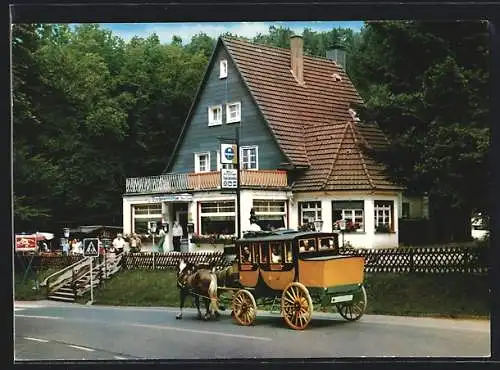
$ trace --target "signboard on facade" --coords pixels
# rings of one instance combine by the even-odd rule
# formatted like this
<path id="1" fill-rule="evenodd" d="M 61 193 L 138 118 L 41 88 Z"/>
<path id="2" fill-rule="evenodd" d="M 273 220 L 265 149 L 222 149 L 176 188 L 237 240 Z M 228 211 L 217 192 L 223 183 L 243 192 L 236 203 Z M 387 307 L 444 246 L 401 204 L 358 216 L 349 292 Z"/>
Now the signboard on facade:
<path id="1" fill-rule="evenodd" d="M 237 148 L 236 144 L 231 144 L 224 143 L 220 144 L 220 160 L 221 164 L 237 164 Z"/>
<path id="2" fill-rule="evenodd" d="M 149 200 L 150 204 L 152 202 L 158 202 L 179 201 L 192 201 L 192 195 L 190 194 L 172 194 L 168 195 L 154 196 Z"/>
<path id="3" fill-rule="evenodd" d="M 236 189 L 237 187 L 237 179 L 238 171 L 235 169 L 221 169 L 221 188 L 226 189 L 230 188 L 231 189 Z"/>

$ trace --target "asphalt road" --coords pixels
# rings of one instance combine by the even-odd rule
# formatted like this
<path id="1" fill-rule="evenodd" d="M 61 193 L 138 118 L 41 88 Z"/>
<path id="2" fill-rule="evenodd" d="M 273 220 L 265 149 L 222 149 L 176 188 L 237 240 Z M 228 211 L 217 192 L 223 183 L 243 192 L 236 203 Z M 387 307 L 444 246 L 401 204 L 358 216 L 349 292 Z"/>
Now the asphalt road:
<path id="1" fill-rule="evenodd" d="M 91 306 L 44 301 L 36 303 L 15 302 L 14 315 L 14 360 L 116 360 L 139 359 L 207 359 L 230 358 L 287 358 L 398 357 L 482 357 L 490 355 L 490 321 L 478 321 L 365 315 L 358 322 L 347 322 L 338 315 L 318 313 L 314 315 L 310 327 L 304 331 L 295 331 L 288 328 L 278 314 L 259 312 L 254 326 L 244 327 L 235 324 L 227 311 L 217 320 L 206 322 L 197 320 L 194 309 L 185 309 L 183 320 L 175 320 L 177 308 L 148 308 Z"/>

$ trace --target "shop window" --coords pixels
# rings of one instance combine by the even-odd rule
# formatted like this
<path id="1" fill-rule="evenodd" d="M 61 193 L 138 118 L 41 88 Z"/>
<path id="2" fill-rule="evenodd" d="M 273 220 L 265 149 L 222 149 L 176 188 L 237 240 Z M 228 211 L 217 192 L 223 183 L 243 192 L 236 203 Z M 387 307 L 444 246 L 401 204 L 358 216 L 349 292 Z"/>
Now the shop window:
<path id="1" fill-rule="evenodd" d="M 257 223 L 261 228 L 263 230 L 269 231 L 280 228 L 286 228 L 286 200 L 271 200 L 253 199 L 253 208 L 257 219 Z"/>
<path id="2" fill-rule="evenodd" d="M 203 235 L 217 234 L 230 235 L 234 235 L 236 230 L 235 222 L 236 218 L 235 213 L 235 201 L 213 201 L 211 202 L 200 202 L 200 223 L 201 227 L 200 232 Z"/>

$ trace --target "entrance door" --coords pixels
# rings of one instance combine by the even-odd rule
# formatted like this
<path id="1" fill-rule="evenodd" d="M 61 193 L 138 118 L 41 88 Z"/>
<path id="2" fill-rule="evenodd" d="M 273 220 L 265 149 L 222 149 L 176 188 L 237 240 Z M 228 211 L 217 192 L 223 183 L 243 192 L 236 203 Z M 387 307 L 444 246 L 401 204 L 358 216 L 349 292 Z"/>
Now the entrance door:
<path id="1" fill-rule="evenodd" d="M 182 240 L 186 240 L 187 242 L 188 237 L 187 228 L 188 216 L 187 211 L 183 210 L 181 210 L 176 212 L 176 218 L 179 222 L 181 226 L 183 229 L 183 237 L 180 239 Z"/>

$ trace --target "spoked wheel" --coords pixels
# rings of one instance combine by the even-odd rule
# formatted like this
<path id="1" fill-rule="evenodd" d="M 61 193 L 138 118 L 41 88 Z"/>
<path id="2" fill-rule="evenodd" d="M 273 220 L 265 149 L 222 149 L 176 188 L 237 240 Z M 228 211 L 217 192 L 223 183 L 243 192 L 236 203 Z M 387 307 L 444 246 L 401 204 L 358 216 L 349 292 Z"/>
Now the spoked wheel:
<path id="1" fill-rule="evenodd" d="M 241 325 L 248 326 L 254 323 L 256 318 L 257 306 L 254 297 L 248 290 L 242 289 L 235 293 L 232 302 L 232 308 L 236 321 Z"/>
<path id="2" fill-rule="evenodd" d="M 361 289 L 356 292 L 351 302 L 339 303 L 335 305 L 340 315 L 345 319 L 349 321 L 355 321 L 361 318 L 366 310 L 367 304 L 367 297 L 365 288 L 361 285 Z"/>
<path id="3" fill-rule="evenodd" d="M 310 295 L 306 287 L 302 283 L 294 282 L 287 286 L 283 292 L 281 300 L 281 312 L 285 321 L 290 328 L 297 330 L 302 330 L 306 328 L 312 319 L 313 305 Z"/>

